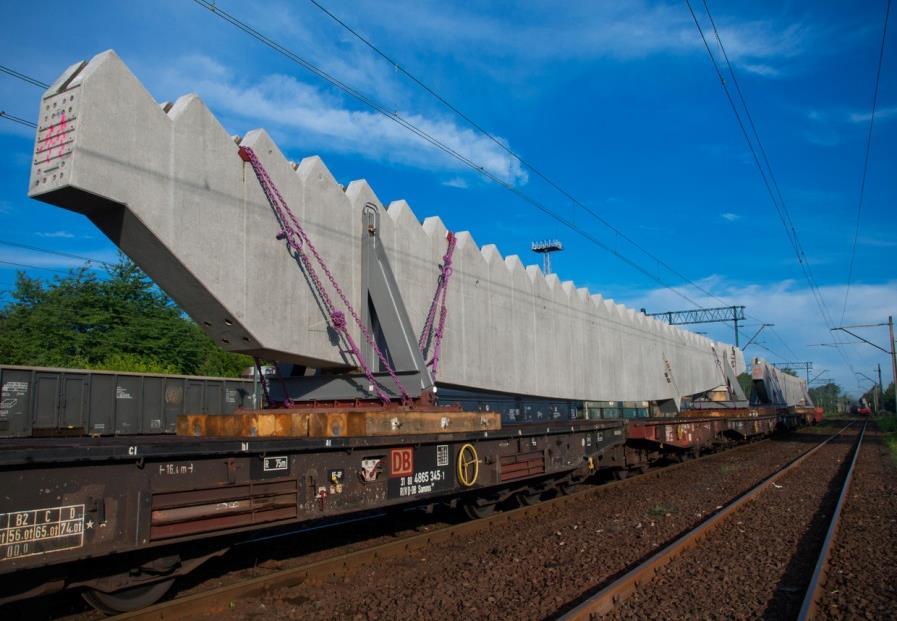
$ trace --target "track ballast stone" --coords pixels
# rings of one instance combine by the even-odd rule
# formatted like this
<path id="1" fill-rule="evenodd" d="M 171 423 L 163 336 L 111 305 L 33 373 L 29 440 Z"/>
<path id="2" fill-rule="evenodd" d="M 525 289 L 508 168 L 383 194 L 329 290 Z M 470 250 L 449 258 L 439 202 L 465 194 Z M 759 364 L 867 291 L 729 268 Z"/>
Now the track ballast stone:
<path id="1" fill-rule="evenodd" d="M 330 579 L 310 580 L 300 585 L 236 603 L 208 615 L 217 619 L 291 618 L 338 619 L 383 619 L 435 617 L 446 619 L 544 619 L 670 540 L 817 442 L 815 429 L 804 433 L 713 456 L 658 476 L 633 479 L 625 485 L 579 496 L 572 503 L 554 506 L 502 528 L 469 535 L 412 552 L 407 557 L 385 560 Z"/>

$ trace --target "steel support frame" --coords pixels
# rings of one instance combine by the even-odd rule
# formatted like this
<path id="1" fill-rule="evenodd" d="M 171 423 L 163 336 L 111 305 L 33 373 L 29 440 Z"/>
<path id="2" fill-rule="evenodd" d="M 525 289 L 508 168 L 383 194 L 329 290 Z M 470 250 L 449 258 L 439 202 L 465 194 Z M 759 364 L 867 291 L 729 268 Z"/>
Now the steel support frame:
<path id="1" fill-rule="evenodd" d="M 387 255 L 379 237 L 380 209 L 372 203 L 367 203 L 362 211 L 361 250 L 362 269 L 360 314 L 365 325 L 371 332 L 410 397 L 417 398 L 434 389 L 435 382 L 421 351 Z M 339 374 L 281 378 L 271 382 L 270 389 L 272 401 L 284 401 L 287 397 L 292 401 L 335 401 L 377 398 L 364 373 L 343 373 Z M 401 391 L 381 364 L 370 344 L 362 340 L 361 347 L 362 355 L 373 370 L 376 380 L 390 397 L 397 399 L 401 397 Z"/>

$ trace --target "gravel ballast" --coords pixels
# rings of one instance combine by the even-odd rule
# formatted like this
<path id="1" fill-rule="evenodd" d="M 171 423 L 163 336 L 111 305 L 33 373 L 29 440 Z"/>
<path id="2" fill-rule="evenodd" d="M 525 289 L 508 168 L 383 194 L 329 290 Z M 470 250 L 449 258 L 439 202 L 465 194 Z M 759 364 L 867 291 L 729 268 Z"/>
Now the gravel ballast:
<path id="1" fill-rule="evenodd" d="M 827 444 L 776 482 L 767 485 L 762 493 L 730 516 L 712 533 L 670 564 L 660 569 L 654 579 L 640 589 L 608 618 L 629 620 L 682 618 L 705 619 L 794 619 L 800 608 L 841 488 L 857 430 L 853 428 Z"/>
<path id="2" fill-rule="evenodd" d="M 543 619 L 666 543 L 818 441 L 829 429 L 812 429 L 736 451 L 721 453 L 654 477 L 637 478 L 621 486 L 580 495 L 572 502 L 527 515 L 502 532 L 488 531 L 467 535 L 455 541 L 438 543 L 398 559 L 387 559 L 334 578 L 309 580 L 300 585 L 224 606 L 208 616 L 223 619 L 289 618 L 294 619 L 383 619 L 437 617 L 451 619 Z"/>
<path id="3" fill-rule="evenodd" d="M 834 620 L 863 619 L 897 619 L 897 467 L 879 431 L 870 423 L 856 467 L 856 471 L 843 512 L 841 525 L 833 546 L 828 577 L 824 585 L 825 594 L 818 609 L 818 618 Z"/>

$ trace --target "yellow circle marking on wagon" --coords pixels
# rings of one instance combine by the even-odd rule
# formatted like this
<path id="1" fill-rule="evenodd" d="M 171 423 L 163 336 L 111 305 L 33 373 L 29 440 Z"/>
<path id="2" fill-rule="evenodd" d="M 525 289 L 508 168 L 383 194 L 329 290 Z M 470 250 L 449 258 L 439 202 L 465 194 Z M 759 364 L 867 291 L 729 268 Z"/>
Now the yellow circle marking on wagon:
<path id="1" fill-rule="evenodd" d="M 479 467 L 479 460 L 477 452 L 474 446 L 468 443 L 462 446 L 458 454 L 458 464 L 457 471 L 458 479 L 462 486 L 466 487 L 470 487 L 474 485 L 478 479 Z"/>

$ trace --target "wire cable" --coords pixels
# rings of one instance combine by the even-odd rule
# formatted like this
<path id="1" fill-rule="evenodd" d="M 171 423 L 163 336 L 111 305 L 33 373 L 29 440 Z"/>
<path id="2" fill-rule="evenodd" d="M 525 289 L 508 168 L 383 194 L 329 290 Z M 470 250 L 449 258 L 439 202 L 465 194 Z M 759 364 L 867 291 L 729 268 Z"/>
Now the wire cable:
<path id="1" fill-rule="evenodd" d="M 888 22 L 891 5 L 891 0 L 887 0 L 884 18 L 882 34 L 872 104 L 870 120 L 866 140 L 865 151 L 857 211 L 848 276 L 840 323 L 844 323 L 853 276 L 857 244 L 860 227 L 872 140 L 875 117 L 876 113 L 880 79 L 885 47 Z"/>
<path id="2" fill-rule="evenodd" d="M 688 285 L 705 294 L 722 302 L 721 298 L 689 278 L 652 253 L 581 201 L 529 161 L 516 152 L 452 103 L 410 72 L 366 38 L 326 8 L 316 0 L 308 0 L 316 7 L 400 72 L 458 116 L 526 168 L 575 205 L 590 215 L 607 228 Z"/>
<path id="3" fill-rule="evenodd" d="M 693 20 L 740 129 L 769 196 L 785 229 L 787 236 L 825 324 L 831 329 L 835 326 L 833 321 L 817 284 L 802 246 L 795 226 L 776 182 L 767 158 L 767 171 L 763 166 L 743 120 L 718 63 L 712 51 L 699 21 L 689 0 L 684 1 Z M 734 69 L 729 61 L 708 5 L 706 0 L 702 0 L 727 63 L 730 74 L 734 77 Z M 845 352 L 839 346 L 838 350 L 852 372 L 853 367 Z M 746 112 L 746 116 L 750 117 L 746 101 L 738 87 L 741 103 Z M 762 150 L 762 143 L 751 120 L 758 146 Z"/>
<path id="4" fill-rule="evenodd" d="M 0 239 L 0 245 L 2 245 L 24 249 L 54 255 L 95 263 L 107 267 L 113 267 L 117 264 L 98 259 L 60 251 L 56 251 L 11 241 Z"/>
<path id="5" fill-rule="evenodd" d="M 0 65 L 0 72 L 4 73 L 45 90 L 49 88 L 50 84 L 45 83 L 32 77 L 26 75 L 6 66 Z"/>
<path id="6" fill-rule="evenodd" d="M 398 113 L 388 109 L 371 98 L 326 72 L 217 6 L 212 2 L 205 0 L 192 0 L 197 4 L 207 9 L 214 14 L 300 66 L 410 131 L 422 139 L 486 178 L 514 194 L 519 198 L 614 256 L 650 279 L 662 285 L 697 308 L 703 308 L 699 303 L 650 271 L 576 225 L 572 220 L 553 211 L 544 204 L 498 176 L 407 120 Z"/>
<path id="7" fill-rule="evenodd" d="M 69 271 L 60 269 L 21 263 L 3 260 L 0 260 L 0 264 L 18 268 L 40 270 L 69 275 Z M 96 270 L 97 268 L 84 267 L 80 268 L 70 268 L 73 269 L 83 269 Z"/>
<path id="8" fill-rule="evenodd" d="M 0 118 L 5 118 L 13 122 L 35 129 L 37 128 L 37 124 L 33 122 L 14 115 L 9 114 L 5 111 L 0 111 Z"/>

